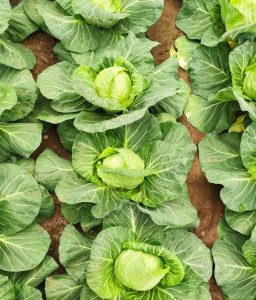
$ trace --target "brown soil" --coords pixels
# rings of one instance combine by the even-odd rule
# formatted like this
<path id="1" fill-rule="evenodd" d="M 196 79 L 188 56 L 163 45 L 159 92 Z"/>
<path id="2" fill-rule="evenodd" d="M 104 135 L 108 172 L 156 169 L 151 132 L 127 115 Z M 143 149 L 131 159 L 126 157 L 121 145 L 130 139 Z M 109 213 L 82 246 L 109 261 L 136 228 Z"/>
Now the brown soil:
<path id="1" fill-rule="evenodd" d="M 208 183 L 205 177 L 202 173 L 200 167 L 199 159 L 197 154 L 194 161 L 192 169 L 187 180 L 188 187 L 192 203 L 196 207 L 200 221 L 200 226 L 194 231 L 202 241 L 210 248 L 217 237 L 217 225 L 223 213 L 223 206 L 219 197 L 219 187 Z M 149 29 L 148 34 L 149 38 L 157 41 L 161 44 L 152 50 L 156 63 L 159 64 L 169 57 L 169 50 L 176 39 L 182 34 L 175 26 L 176 15 L 180 7 L 181 0 L 165 0 L 165 8 L 163 14 L 156 24 Z M 35 78 L 46 68 L 57 61 L 53 54 L 52 49 L 57 41 L 42 32 L 37 32 L 30 37 L 25 43 L 29 48 L 33 50 L 37 58 L 37 64 L 33 72 Z M 59 202 L 54 195 L 56 206 L 56 210 L 54 216 L 49 220 L 43 223 L 44 228 L 49 232 L 52 238 L 52 243 L 50 251 L 51 255 L 58 259 L 58 251 L 59 239 L 62 232 L 67 223 L 61 213 L 61 208 Z M 42 144 L 34 156 L 35 157 L 46 148 L 52 148 L 58 154 L 67 159 L 69 155 L 63 148 L 56 133 L 56 128 L 53 128 L 44 135 Z M 186 118 L 183 116 L 180 121 L 185 124 L 189 130 L 192 138 L 196 146 L 200 141 L 204 135 L 188 124 Z M 223 299 L 220 291 L 213 278 L 210 282 L 210 288 L 213 300 L 221 300 Z M 188 76 L 181 71 L 180 75 L 188 81 Z"/>

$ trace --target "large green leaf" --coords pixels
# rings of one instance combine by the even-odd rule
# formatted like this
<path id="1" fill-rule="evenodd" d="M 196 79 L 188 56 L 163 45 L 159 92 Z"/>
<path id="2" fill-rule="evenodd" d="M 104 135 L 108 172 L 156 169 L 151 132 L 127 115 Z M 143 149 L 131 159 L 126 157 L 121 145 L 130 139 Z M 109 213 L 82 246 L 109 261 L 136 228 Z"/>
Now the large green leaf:
<path id="1" fill-rule="evenodd" d="M 14 284 L 20 286 L 27 286 L 36 287 L 43 282 L 45 278 L 53 272 L 57 270 L 59 266 L 58 265 L 52 257 L 48 256 L 46 256 L 42 262 L 37 266 L 33 269 L 28 271 L 15 273 L 10 273 L 8 274 L 10 279 L 13 283 Z"/>
<path id="2" fill-rule="evenodd" d="M 73 145 L 74 142 L 76 138 L 79 133 L 79 130 L 76 129 L 73 124 L 73 120 L 67 120 L 69 121 L 62 122 L 62 123 L 58 125 L 57 131 L 60 138 L 62 144 L 65 149 L 71 152 Z"/>
<path id="3" fill-rule="evenodd" d="M 4 162 L 9 156 L 13 154 L 17 154 L 26 158 L 28 158 L 39 146 L 41 142 L 42 138 L 42 125 L 34 123 L 0 123 L 0 161 Z"/>
<path id="4" fill-rule="evenodd" d="M 37 6 L 38 4 L 47 3 L 48 0 L 24 0 L 24 9 L 29 18 L 37 25 L 44 30 L 48 30 L 47 29 L 45 25 L 43 17 L 40 15 L 37 9 Z"/>
<path id="5" fill-rule="evenodd" d="M 235 113 L 239 110 L 239 106 L 234 103 L 236 102 L 218 101 L 209 101 L 195 95 L 191 95 L 185 109 L 185 113 L 187 118 L 190 123 L 200 131 L 208 133 L 214 131 L 218 132 L 222 132 L 233 124 L 235 120 L 236 115 Z"/>
<path id="6" fill-rule="evenodd" d="M 42 228 L 38 225 L 34 225 L 22 231 L 13 235 L 9 236 L 1 234 L 0 237 L 0 247 L 1 251 L 0 262 L 0 269 L 11 272 L 15 272 L 26 271 L 34 268 L 41 263 L 45 256 L 49 248 L 50 242 L 50 238 L 48 233 Z"/>
<path id="7" fill-rule="evenodd" d="M 130 149 L 136 152 L 138 151 L 149 142 L 152 141 L 157 140 L 161 140 L 162 136 L 161 130 L 158 122 L 156 118 L 152 115 L 148 113 L 146 113 L 144 117 L 141 119 L 132 123 L 121 128 L 120 129 L 120 136 L 122 143 L 122 147 Z M 110 144 L 107 145 L 110 146 Z"/>
<path id="8" fill-rule="evenodd" d="M 131 31 L 135 33 L 146 32 L 150 26 L 154 24 L 161 15 L 163 10 L 164 2 L 163 0 L 150 0 L 146 1 L 140 0 L 125 0 L 121 2 L 121 11 L 127 14 L 129 16 L 117 24 L 117 30 L 125 34 Z"/>
<path id="9" fill-rule="evenodd" d="M 6 277 L 2 275 L 0 275 L 0 298 L 4 300 L 11 300 L 15 299 L 15 289 L 13 285 L 10 280 Z"/>
<path id="10" fill-rule="evenodd" d="M 140 119 L 145 115 L 146 109 L 142 108 L 144 109 L 137 110 L 130 112 L 124 114 L 118 115 L 107 114 L 102 112 L 86 112 L 84 111 L 78 114 L 78 115 L 75 119 L 74 124 L 77 129 L 83 131 L 93 133 L 100 132 L 104 132 L 108 130 L 118 128 L 125 125 L 130 124 Z"/>
<path id="11" fill-rule="evenodd" d="M 1 65 L 0 66 L 0 79 L 1 83 L 4 83 L 13 87 L 15 91 L 18 98 L 18 103 L 11 109 L 3 113 L 0 119 L 5 122 L 10 122 L 18 120 L 23 118 L 30 113 L 33 109 L 38 95 L 37 92 L 37 87 L 36 83 L 33 78 L 31 72 L 28 70 L 17 70 Z"/>
<path id="12" fill-rule="evenodd" d="M 4 83 L 0 83 L 0 116 L 6 110 L 10 110 L 16 103 L 17 105 L 17 96 L 15 91 L 13 87 L 9 85 Z"/>
<path id="13" fill-rule="evenodd" d="M 242 234 L 249 236 L 251 235 L 253 229 L 256 225 L 256 212 L 255 210 L 251 211 L 248 211 L 240 213 L 231 211 L 226 209 L 225 214 L 225 218 L 230 227 L 234 230 Z"/>
<path id="14" fill-rule="evenodd" d="M 45 186 L 45 187 L 51 191 L 54 191 L 57 184 L 63 177 L 67 176 L 71 173 L 73 172 L 73 168 L 70 162 L 67 160 L 58 156 L 55 152 L 50 149 L 46 149 L 37 159 L 36 163 L 35 172 L 35 177 L 39 183 L 40 183 Z"/>
<path id="15" fill-rule="evenodd" d="M 158 103 L 158 104 L 153 107 L 153 110 L 155 110 L 158 112 L 165 112 L 172 115 L 175 119 L 179 118 L 183 114 L 185 106 L 189 98 L 190 94 L 190 88 L 188 84 L 182 79 L 180 79 L 180 88 L 175 95 L 167 98 L 159 102 Z"/>
<path id="16" fill-rule="evenodd" d="M 38 86 L 42 94 L 47 98 L 53 100 L 51 103 L 51 107 L 55 110 L 59 112 L 66 113 L 72 113 L 86 109 L 89 105 L 84 98 L 80 97 L 74 90 L 71 83 L 71 76 L 77 65 L 67 62 L 62 62 L 48 68 L 38 76 Z"/>
<path id="17" fill-rule="evenodd" d="M 132 231 L 127 228 L 121 227 L 113 227 L 105 230 L 99 233 L 92 246 L 91 251 L 91 257 L 87 273 L 87 282 L 90 288 L 99 296 L 103 298 L 114 298 L 122 293 L 122 287 L 118 283 L 113 272 L 115 260 L 122 251 L 123 247 L 123 243 L 127 241 L 135 241 L 135 235 Z"/>
<path id="18" fill-rule="evenodd" d="M 39 213 L 37 216 L 36 221 L 39 223 L 43 222 L 43 221 L 51 218 L 54 213 L 55 209 L 55 204 L 53 199 L 51 195 L 47 189 L 44 186 L 40 185 L 39 184 L 39 188 L 42 194 L 42 202 Z"/>
<path id="19" fill-rule="evenodd" d="M 11 42 L 10 40 L 5 39 L 1 38 L 0 41 L 0 64 L 1 64 L 17 69 L 22 69 L 26 68 L 29 69 L 33 69 L 35 65 L 36 61 L 36 59 L 32 51 L 20 44 Z"/>
<path id="20" fill-rule="evenodd" d="M 252 210 L 256 208 L 255 198 L 256 188 L 256 182 L 247 171 L 247 169 L 243 166 L 240 155 L 240 135 L 231 132 L 230 134 L 219 137 L 215 134 L 209 135 L 201 142 L 199 146 L 201 166 L 209 181 L 216 184 L 221 184 L 225 187 L 221 191 L 221 198 L 228 209 L 239 212 L 242 212 L 246 210 Z"/>
<path id="21" fill-rule="evenodd" d="M 205 31 L 214 24 L 211 15 L 208 10 L 204 0 L 187 0 L 182 2 L 182 6 L 178 14 L 176 24 L 178 28 L 185 32 L 189 39 L 194 39 L 199 39 L 198 40 L 202 38 Z"/>
<path id="22" fill-rule="evenodd" d="M 34 288 L 30 286 L 25 286 L 20 290 L 18 291 L 17 296 L 17 300 L 43 300 L 41 292 L 37 289 Z"/>
<path id="23" fill-rule="evenodd" d="M 49 2 L 46 4 L 39 4 L 37 7 L 39 12 L 43 17 L 46 24 L 50 31 L 56 38 L 60 39 L 63 46 L 69 50 L 81 53 L 91 50 L 97 49 L 99 41 L 99 29 L 86 23 L 81 17 L 77 16 L 70 16 L 64 11 Z"/>
<path id="24" fill-rule="evenodd" d="M 59 249 L 60 261 L 65 268 L 67 272 L 71 278 L 78 281 L 82 279 L 85 279 L 85 275 L 90 258 L 91 242 L 84 236 L 77 231 L 72 225 L 65 226 L 65 228 L 60 240 L 60 245 Z"/>
<path id="25" fill-rule="evenodd" d="M 255 297 L 256 289 L 256 277 L 255 270 L 249 265 L 244 256 L 242 250 L 242 246 L 245 241 L 245 237 L 241 235 L 232 233 L 226 236 L 225 238 L 217 240 L 214 245 L 212 251 L 215 264 L 215 277 L 218 284 L 221 288 L 224 294 L 229 298 L 234 300 L 243 299 L 252 299 Z"/>
<path id="26" fill-rule="evenodd" d="M 117 191 L 116 191 L 105 186 L 98 186 L 92 183 L 88 183 L 79 177 L 75 173 L 61 180 L 58 184 L 56 188 L 56 193 L 60 201 L 71 205 L 81 203 L 94 203 L 98 205 L 92 207 L 92 213 L 94 217 L 98 218 L 102 218 L 109 214 L 112 211 L 120 207 L 127 199 Z"/>
<path id="27" fill-rule="evenodd" d="M 212 274 L 212 259 L 210 249 L 207 248 L 202 241 L 197 238 L 197 236 L 192 233 L 179 229 L 172 229 L 167 231 L 166 230 L 166 234 L 163 246 L 172 251 L 187 265 L 195 272 L 202 281 L 207 282 L 211 278 Z"/>
<path id="28" fill-rule="evenodd" d="M 56 111 L 52 108 L 50 104 L 52 104 L 46 99 L 42 99 L 36 106 L 33 112 L 35 116 L 34 115 L 35 119 L 49 123 L 54 124 L 59 124 L 68 120 L 73 120 L 79 114 L 77 113 L 61 113 Z"/>
<path id="29" fill-rule="evenodd" d="M 0 231 L 3 234 L 13 234 L 23 229 L 32 223 L 39 211 L 42 200 L 42 196 L 37 183 L 33 177 L 21 168 L 13 164 L 2 164 L 0 167 L 0 212 L 1 210 L 0 219 L 1 228 Z"/>
<path id="30" fill-rule="evenodd" d="M 24 9 L 24 1 L 22 1 L 14 7 L 12 8 L 11 17 L 9 21 L 9 26 L 5 33 L 7 34 L 7 35 L 10 39 L 11 40 L 15 42 L 21 42 L 38 29 L 38 28 L 34 22 L 28 17 Z"/>
<path id="31" fill-rule="evenodd" d="M 0 6 L 0 34 L 1 34 L 7 29 L 8 25 L 8 21 L 10 20 L 11 16 L 11 6 L 9 0 L 2 0 Z"/>
<path id="32" fill-rule="evenodd" d="M 46 280 L 46 284 L 45 288 L 46 294 L 48 300 L 80 300 L 80 295 L 82 291 L 84 283 L 79 283 L 70 278 L 69 276 L 64 274 L 65 275 L 57 275 L 50 277 L 49 276 Z"/>
<path id="33" fill-rule="evenodd" d="M 231 82 L 231 77 L 229 69 L 228 57 L 230 49 L 226 44 L 222 44 L 216 47 L 210 48 L 201 45 L 194 51 L 190 65 L 190 80 L 194 93 L 202 98 L 207 99 L 210 95 L 214 95 L 220 90 L 229 86 Z"/>
<path id="34" fill-rule="evenodd" d="M 95 204 L 87 203 L 79 203 L 74 205 L 70 205 L 66 203 L 62 203 L 62 213 L 67 221 L 71 223 L 72 224 L 76 224 L 80 222 L 81 222 L 81 226 L 84 232 L 88 232 L 95 227 L 101 224 L 103 220 L 99 219 L 98 219 L 93 216 L 91 211 L 94 205 Z"/>
<path id="35" fill-rule="evenodd" d="M 131 108 L 133 110 L 135 109 L 148 108 L 156 104 L 160 101 L 164 99 L 175 95 L 180 87 L 180 84 L 178 80 L 178 60 L 175 58 L 169 58 L 169 59 L 157 66 L 153 74 L 149 87 L 136 98 Z"/>
<path id="36" fill-rule="evenodd" d="M 151 244 L 156 244 L 161 243 L 164 237 L 164 228 L 159 226 L 154 223 L 148 215 L 140 211 L 136 204 L 131 202 L 124 205 L 119 209 L 113 212 L 106 217 L 103 222 L 104 228 L 107 228 L 116 226 L 120 226 L 129 228 L 133 232 L 134 232 L 136 237 L 136 241 L 143 242 Z"/>
<path id="37" fill-rule="evenodd" d="M 163 202 L 159 207 L 155 208 L 151 208 L 147 207 L 139 206 L 139 209 L 145 213 L 147 213 L 157 225 L 167 225 L 173 228 L 178 228 L 191 229 L 198 226 L 199 221 L 197 215 L 197 211 L 192 205 L 189 198 L 188 193 L 185 188 L 183 193 L 177 195 L 177 198 L 171 201 Z"/>

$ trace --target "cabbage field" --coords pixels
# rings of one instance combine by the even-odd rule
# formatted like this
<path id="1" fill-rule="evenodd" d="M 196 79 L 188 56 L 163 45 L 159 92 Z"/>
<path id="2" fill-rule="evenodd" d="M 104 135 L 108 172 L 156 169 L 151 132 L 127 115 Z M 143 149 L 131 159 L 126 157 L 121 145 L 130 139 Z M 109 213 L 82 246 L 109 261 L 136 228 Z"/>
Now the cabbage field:
<path id="1" fill-rule="evenodd" d="M 0 300 L 256 300 L 256 0 L 22 0 L 18 1 L 0 0 Z"/>

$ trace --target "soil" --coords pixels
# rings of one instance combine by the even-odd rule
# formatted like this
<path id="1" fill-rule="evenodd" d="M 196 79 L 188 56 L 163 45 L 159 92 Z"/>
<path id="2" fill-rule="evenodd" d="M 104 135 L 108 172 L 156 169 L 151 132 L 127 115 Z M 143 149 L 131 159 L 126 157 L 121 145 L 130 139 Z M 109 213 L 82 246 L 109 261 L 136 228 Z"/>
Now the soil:
<path id="1" fill-rule="evenodd" d="M 223 205 L 219 197 L 219 187 L 208 183 L 200 168 L 199 158 L 197 153 L 191 170 L 187 180 L 188 188 L 192 203 L 198 211 L 198 215 L 200 219 L 200 225 L 195 231 L 198 237 L 210 248 L 217 237 L 217 226 L 220 218 L 223 214 Z M 160 45 L 151 50 L 157 65 L 169 57 L 169 51 L 174 41 L 182 34 L 175 26 L 176 15 L 181 5 L 181 0 L 165 0 L 165 7 L 162 15 L 155 25 L 150 28 L 148 32 L 148 37 L 153 40 L 158 41 Z M 56 43 L 55 39 L 50 37 L 44 33 L 39 31 L 28 38 L 25 43 L 35 54 L 37 58 L 37 63 L 33 73 L 35 78 L 47 67 L 58 62 L 53 53 L 53 48 Z M 56 205 L 56 210 L 54 216 L 49 220 L 45 221 L 42 225 L 50 234 L 52 239 L 52 243 L 49 253 L 58 260 L 58 248 L 60 236 L 67 222 L 61 213 L 61 207 L 57 198 L 53 195 Z M 69 157 L 69 153 L 62 147 L 56 132 L 56 128 L 54 126 L 44 135 L 42 144 L 33 156 L 36 157 L 46 148 L 51 148 L 58 154 L 65 158 Z M 204 135 L 191 126 L 187 121 L 185 115 L 179 120 L 187 126 L 193 140 L 196 145 L 200 142 Z M 222 295 L 214 279 L 210 280 L 210 289 L 213 300 L 223 300 Z M 180 70 L 180 74 L 188 83 L 188 76 L 184 72 Z M 58 272 L 62 272 L 61 268 Z"/>

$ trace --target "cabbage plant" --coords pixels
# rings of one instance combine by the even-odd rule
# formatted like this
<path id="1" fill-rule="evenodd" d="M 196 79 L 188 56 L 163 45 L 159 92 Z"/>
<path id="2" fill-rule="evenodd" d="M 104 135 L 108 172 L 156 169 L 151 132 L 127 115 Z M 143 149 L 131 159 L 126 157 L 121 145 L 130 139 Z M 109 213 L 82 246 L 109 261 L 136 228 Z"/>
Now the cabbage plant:
<path id="1" fill-rule="evenodd" d="M 233 45 L 241 40 L 251 39 L 254 37 L 256 30 L 256 4 L 254 0 L 200 0 L 195 2 L 192 0 L 183 1 L 181 9 L 178 14 L 177 21 L 177 26 L 191 39 L 201 40 L 201 43 L 209 47 L 216 46 L 219 42 L 229 41 L 231 45 Z"/>
<path id="2" fill-rule="evenodd" d="M 83 53 L 110 45 L 114 42 L 130 32 L 136 33 L 146 32 L 151 25 L 155 23 L 162 13 L 164 0 L 151 0 L 146 2 L 141 0 L 136 1 L 126 0 L 108 0 L 104 1 L 94 0 L 78 1 L 76 0 L 58 1 L 39 0 L 35 1 L 31 0 L 25 0 L 25 9 L 27 14 L 36 24 L 60 40 L 62 46 L 67 50 L 78 53 Z"/>
<path id="3" fill-rule="evenodd" d="M 253 121 L 256 119 L 255 88 L 254 82 L 256 46 L 255 42 L 248 41 L 243 44 L 238 46 L 232 51 L 229 46 L 222 44 L 216 47 L 210 48 L 200 45 L 193 53 L 190 63 L 190 69 L 189 73 L 194 95 L 191 96 L 185 109 L 189 122 L 201 131 L 206 132 L 216 131 L 221 132 L 231 126 L 235 121 L 238 111 L 247 112 L 249 116 Z"/>
<path id="4" fill-rule="evenodd" d="M 120 41 L 115 47 L 111 47 L 101 51 L 91 59 L 86 56 L 79 59 L 81 64 L 80 66 L 74 63 L 68 62 L 62 62 L 50 67 L 38 76 L 38 86 L 41 92 L 44 96 L 52 101 L 44 101 L 39 109 L 38 119 L 52 123 L 60 123 L 66 120 L 75 119 L 74 124 L 77 129 L 88 132 L 102 132 L 129 124 L 142 118 L 145 114 L 148 108 L 166 99 L 174 111 L 185 105 L 186 98 L 177 103 L 168 99 L 176 95 L 180 86 L 182 91 L 187 88 L 180 84 L 177 77 L 178 67 L 178 63 L 176 59 L 172 58 L 155 68 L 153 58 L 149 52 L 155 43 L 144 38 L 140 39 L 136 38 L 132 33 L 127 38 Z"/>
<path id="5" fill-rule="evenodd" d="M 126 203 L 123 207 L 107 216 L 103 222 L 104 229 L 99 233 L 94 241 L 89 240 L 71 225 L 66 226 L 61 237 L 59 250 L 61 263 L 66 268 L 67 274 L 49 277 L 46 281 L 46 291 L 47 299 L 59 300 L 64 294 L 68 295 L 66 299 L 172 299 L 211 299 L 208 289 L 208 282 L 212 272 L 212 260 L 210 251 L 194 234 L 181 229 L 168 229 L 154 224 L 148 215 L 140 211 L 135 203 Z"/>
<path id="6" fill-rule="evenodd" d="M 255 297 L 256 289 L 256 276 L 255 272 L 256 252 L 256 228 L 253 229 L 250 236 L 246 236 L 230 229 L 223 220 L 219 227 L 219 239 L 214 244 L 212 251 L 213 257 L 215 264 L 215 278 L 225 297 L 229 299 L 252 299 Z"/>
<path id="7" fill-rule="evenodd" d="M 199 146 L 201 167 L 210 182 L 223 185 L 220 195 L 222 200 L 228 209 L 236 212 L 253 211 L 256 209 L 255 194 L 256 190 L 255 163 L 255 136 L 256 124 L 253 123 L 248 126 L 243 134 L 235 133 L 230 133 L 221 135 L 211 134 L 203 139 Z"/>
<path id="8" fill-rule="evenodd" d="M 95 218 L 100 219 L 104 217 L 127 202 L 133 201 L 139 204 L 139 208 L 149 214 L 156 223 L 161 225 L 166 224 L 175 227 L 179 226 L 189 227 L 196 222 L 196 214 L 189 200 L 185 183 L 187 174 L 191 167 L 195 151 L 195 147 L 191 140 L 187 130 L 181 123 L 160 120 L 160 122 L 150 114 L 146 114 L 143 119 L 115 130 L 94 134 L 82 132 L 77 135 L 72 149 L 72 165 L 68 162 L 47 151 L 40 155 L 36 164 L 36 177 L 39 182 L 44 185 L 52 184 L 59 199 L 65 206 L 65 215 L 70 216 L 72 209 L 78 213 L 82 213 L 86 208 L 91 210 L 92 214 Z M 80 223 L 80 217 L 70 223 Z"/>

